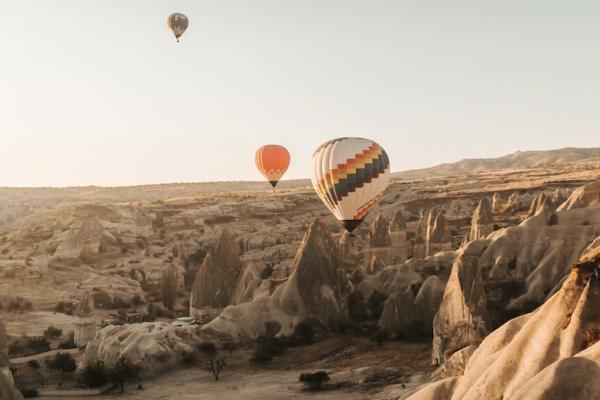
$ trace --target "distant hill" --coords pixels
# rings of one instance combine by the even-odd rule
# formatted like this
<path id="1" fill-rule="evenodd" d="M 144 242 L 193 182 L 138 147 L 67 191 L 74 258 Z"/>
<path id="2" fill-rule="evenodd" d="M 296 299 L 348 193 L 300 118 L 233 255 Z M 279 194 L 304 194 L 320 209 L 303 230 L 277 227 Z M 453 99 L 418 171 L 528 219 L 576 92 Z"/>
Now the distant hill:
<path id="1" fill-rule="evenodd" d="M 422 169 L 410 170 L 393 173 L 394 177 L 401 178 L 419 178 L 439 176 L 463 174 L 497 169 L 518 168 L 548 164 L 560 164 L 581 161 L 600 161 L 600 148 L 575 148 L 569 147 L 567 148 L 543 151 L 520 151 L 499 157 L 495 158 L 467 159 L 452 163 L 446 163 L 431 167 Z"/>

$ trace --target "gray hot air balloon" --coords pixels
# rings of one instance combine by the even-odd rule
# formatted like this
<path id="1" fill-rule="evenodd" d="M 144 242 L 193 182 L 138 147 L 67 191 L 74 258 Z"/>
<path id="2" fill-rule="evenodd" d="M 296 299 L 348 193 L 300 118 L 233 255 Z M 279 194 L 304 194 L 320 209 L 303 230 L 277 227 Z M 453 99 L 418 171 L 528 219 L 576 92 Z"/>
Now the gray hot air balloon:
<path id="1" fill-rule="evenodd" d="M 183 35 L 189 24 L 188 18 L 184 14 L 178 13 L 173 13 L 168 17 L 167 21 L 167 25 L 171 30 L 175 36 L 179 43 L 179 38 Z"/>

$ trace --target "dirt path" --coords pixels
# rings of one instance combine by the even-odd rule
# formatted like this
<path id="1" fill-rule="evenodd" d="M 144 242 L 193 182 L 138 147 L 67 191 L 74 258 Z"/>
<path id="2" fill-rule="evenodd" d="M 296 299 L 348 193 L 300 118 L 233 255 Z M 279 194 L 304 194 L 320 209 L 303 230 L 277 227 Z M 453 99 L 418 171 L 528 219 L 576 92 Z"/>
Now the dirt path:
<path id="1" fill-rule="evenodd" d="M 356 400 L 369 399 L 366 394 L 348 392 L 343 390 L 334 390 L 319 392 L 306 392 L 298 382 L 299 373 L 295 371 L 276 371 L 270 370 L 251 372 L 235 372 L 225 373 L 217 383 L 203 369 L 195 368 L 175 372 L 146 383 L 143 390 L 138 390 L 131 388 L 123 395 L 107 395 L 95 399 L 104 399 L 108 398 L 150 400 L 166 399 L 189 400 L 237 400 L 241 399 L 248 400 L 314 399 L 321 400 Z"/>

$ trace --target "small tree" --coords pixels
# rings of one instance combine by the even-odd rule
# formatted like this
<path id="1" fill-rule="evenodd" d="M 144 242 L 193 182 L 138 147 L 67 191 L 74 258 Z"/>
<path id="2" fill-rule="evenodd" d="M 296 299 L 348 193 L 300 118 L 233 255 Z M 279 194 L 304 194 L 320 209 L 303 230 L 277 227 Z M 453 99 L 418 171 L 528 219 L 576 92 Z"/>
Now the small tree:
<path id="1" fill-rule="evenodd" d="M 178 275 L 177 272 L 176 267 L 172 265 L 167 265 L 169 266 L 164 267 L 161 274 L 160 289 L 160 293 L 162 302 L 166 309 L 172 311 L 175 305 L 177 297 L 177 280 Z"/>
<path id="2" fill-rule="evenodd" d="M 72 349 L 77 348 L 77 344 L 75 342 L 74 336 L 74 332 L 70 332 L 66 339 L 62 341 L 58 344 L 58 348 L 61 349 Z"/>
<path id="3" fill-rule="evenodd" d="M 207 366 L 208 371 L 212 373 L 215 380 L 218 381 L 220 373 L 221 373 L 225 365 L 225 359 L 221 357 L 215 357 L 208 361 Z"/>
<path id="4" fill-rule="evenodd" d="M 141 367 L 133 364 L 125 357 L 120 357 L 116 364 L 109 370 L 109 375 L 113 382 L 120 387 L 120 392 L 124 394 L 124 382 L 130 381 L 138 379 L 141 371 Z"/>
<path id="5" fill-rule="evenodd" d="M 56 338 L 62 336 L 63 333 L 61 329 L 56 328 L 52 326 L 49 326 L 44 332 L 44 337 L 48 338 L 46 339 L 51 339 Z"/>
<path id="6" fill-rule="evenodd" d="M 82 375 L 81 380 L 84 386 L 92 388 L 100 387 L 104 385 L 109 382 L 108 372 L 105 367 L 104 362 L 100 361 L 94 361 L 87 364 L 84 369 Z"/>
<path id="7" fill-rule="evenodd" d="M 272 337 L 264 336 L 260 336 L 257 340 L 256 346 L 253 354 L 251 358 L 251 361 L 256 363 L 265 364 L 271 361 L 273 357 L 282 354 L 285 350 L 285 346 L 279 339 Z"/>
<path id="8" fill-rule="evenodd" d="M 322 388 L 322 384 L 330 380 L 328 373 L 324 371 L 319 371 L 314 373 L 302 373 L 299 378 L 299 381 L 308 386 L 312 390 L 319 390 Z"/>
<path id="9" fill-rule="evenodd" d="M 71 373 L 75 371 L 77 367 L 76 363 L 72 356 L 68 353 L 58 352 L 53 359 L 46 361 L 46 364 L 49 369 L 55 370 L 60 372 L 61 376 L 61 384 L 64 379 L 64 373 Z"/>
<path id="10" fill-rule="evenodd" d="M 294 338 L 293 342 L 298 345 L 309 345 L 314 343 L 314 335 L 313 322 L 310 320 L 303 320 L 295 326 L 293 334 L 293 338 Z"/>

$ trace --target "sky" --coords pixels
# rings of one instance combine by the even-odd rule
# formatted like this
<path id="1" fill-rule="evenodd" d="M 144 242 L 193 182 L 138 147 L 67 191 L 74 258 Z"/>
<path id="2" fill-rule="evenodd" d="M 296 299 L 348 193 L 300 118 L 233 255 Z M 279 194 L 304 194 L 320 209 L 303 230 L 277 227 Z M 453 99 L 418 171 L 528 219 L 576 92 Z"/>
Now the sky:
<path id="1" fill-rule="evenodd" d="M 343 135 L 372 138 L 386 149 L 394 172 L 471 158 L 495 157 L 519 150 L 600 146 L 600 5 L 599 1 L 511 0 L 455 0 L 451 1 L 355 0 L 0 0 L 0 186 L 132 185 L 156 183 L 262 179 L 254 165 L 254 151 L 263 144 L 278 143 L 288 147 L 293 159 L 285 178 L 308 178 L 311 154 L 323 141 Z M 191 24 L 178 45 L 166 26 L 166 17 L 173 12 L 186 13 Z"/>

